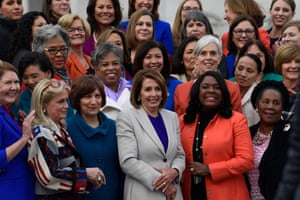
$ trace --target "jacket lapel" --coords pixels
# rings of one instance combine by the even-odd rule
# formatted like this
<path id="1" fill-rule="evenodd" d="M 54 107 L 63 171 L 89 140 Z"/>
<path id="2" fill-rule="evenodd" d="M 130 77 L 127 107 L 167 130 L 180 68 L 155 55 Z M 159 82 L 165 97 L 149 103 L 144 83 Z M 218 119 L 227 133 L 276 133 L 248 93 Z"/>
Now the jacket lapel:
<path id="1" fill-rule="evenodd" d="M 139 123 L 142 129 L 144 129 L 145 133 L 146 134 L 151 138 L 154 143 L 154 144 L 158 146 L 163 155 L 165 155 L 164 148 L 150 120 L 147 114 L 144 110 L 144 109 L 141 108 L 137 110 L 137 120 Z"/>

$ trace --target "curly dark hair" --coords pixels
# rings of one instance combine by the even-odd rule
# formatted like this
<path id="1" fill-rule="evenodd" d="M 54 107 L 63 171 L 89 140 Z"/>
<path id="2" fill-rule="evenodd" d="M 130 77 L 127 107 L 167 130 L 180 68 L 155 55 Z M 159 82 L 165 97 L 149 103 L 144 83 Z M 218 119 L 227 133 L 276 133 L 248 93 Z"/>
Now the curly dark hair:
<path id="1" fill-rule="evenodd" d="M 202 110 L 202 105 L 199 99 L 199 93 L 200 93 L 199 89 L 200 85 L 206 76 L 212 76 L 218 82 L 222 95 L 223 100 L 221 104 L 219 105 L 218 112 L 222 117 L 226 118 L 230 118 L 232 115 L 232 107 L 231 103 L 230 96 L 227 86 L 222 76 L 219 72 L 213 71 L 208 71 L 200 76 L 193 85 L 191 89 L 190 95 L 190 99 L 189 104 L 186 110 L 186 114 L 184 116 L 184 122 L 190 123 L 195 121 L 198 112 Z"/>
<path id="2" fill-rule="evenodd" d="M 283 110 L 286 110 L 289 105 L 289 93 L 287 89 L 283 83 L 279 81 L 270 80 L 266 80 L 259 83 L 254 89 L 251 96 L 251 102 L 254 108 L 256 108 L 256 105 L 261 98 L 263 94 L 266 90 L 270 89 L 278 91 L 281 95 Z"/>
<path id="3" fill-rule="evenodd" d="M 48 21 L 46 17 L 42 12 L 33 11 L 27 13 L 23 15 L 19 22 L 16 30 L 14 31 L 9 52 L 9 61 L 12 62 L 16 54 L 19 50 L 24 49 L 31 51 L 31 43 L 33 39 L 32 28 L 33 25 L 36 18 L 40 16 L 44 18 L 47 22 L 48 24 Z"/>

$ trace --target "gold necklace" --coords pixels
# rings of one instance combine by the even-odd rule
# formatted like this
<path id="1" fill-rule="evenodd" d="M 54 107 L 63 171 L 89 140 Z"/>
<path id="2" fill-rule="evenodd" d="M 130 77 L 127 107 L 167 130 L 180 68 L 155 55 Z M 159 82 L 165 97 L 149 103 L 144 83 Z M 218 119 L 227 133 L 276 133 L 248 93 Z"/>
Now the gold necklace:
<path id="1" fill-rule="evenodd" d="M 253 140 L 254 145 L 259 146 L 263 144 L 269 139 L 271 138 L 273 130 L 270 132 L 266 134 L 262 133 L 260 130 L 259 128 L 255 136 L 254 137 L 254 142 Z M 265 135 L 265 137 L 261 137 L 260 134 L 261 133 Z"/>

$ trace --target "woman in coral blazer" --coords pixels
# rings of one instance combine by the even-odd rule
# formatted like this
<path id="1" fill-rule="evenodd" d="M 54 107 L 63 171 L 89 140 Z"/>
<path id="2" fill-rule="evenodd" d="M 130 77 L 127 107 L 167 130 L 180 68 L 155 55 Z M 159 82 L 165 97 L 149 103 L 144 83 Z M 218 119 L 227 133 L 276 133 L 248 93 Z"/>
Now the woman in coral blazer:
<path id="1" fill-rule="evenodd" d="M 238 112 L 232 111 L 229 95 L 225 82 L 218 72 L 208 71 L 198 78 L 191 90 L 191 99 L 185 115 L 180 117 L 181 135 L 181 140 L 186 156 L 186 168 L 183 175 L 182 184 L 183 195 L 185 200 L 206 199 L 219 199 L 246 200 L 250 199 L 250 197 L 243 174 L 253 168 L 254 159 L 251 138 L 245 116 Z"/>

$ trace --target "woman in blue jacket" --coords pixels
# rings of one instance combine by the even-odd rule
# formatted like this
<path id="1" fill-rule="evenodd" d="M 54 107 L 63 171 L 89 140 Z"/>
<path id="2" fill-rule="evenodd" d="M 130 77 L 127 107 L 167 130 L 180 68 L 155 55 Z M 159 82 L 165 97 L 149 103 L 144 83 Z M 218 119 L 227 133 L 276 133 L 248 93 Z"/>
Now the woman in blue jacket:
<path id="1" fill-rule="evenodd" d="M 118 153 L 115 121 L 107 117 L 103 112 L 99 111 L 101 107 L 105 105 L 106 101 L 106 98 L 103 84 L 95 76 L 89 75 L 84 75 L 78 78 L 72 86 L 70 97 L 71 104 L 78 112 L 71 118 L 67 119 L 67 129 L 71 136 L 73 142 L 81 158 L 83 168 L 86 167 L 97 166 L 104 174 L 102 185 L 99 189 L 94 188 L 84 199 L 106 199 L 117 200 L 122 199 L 122 190 L 124 177 L 121 171 L 118 159 Z"/>

